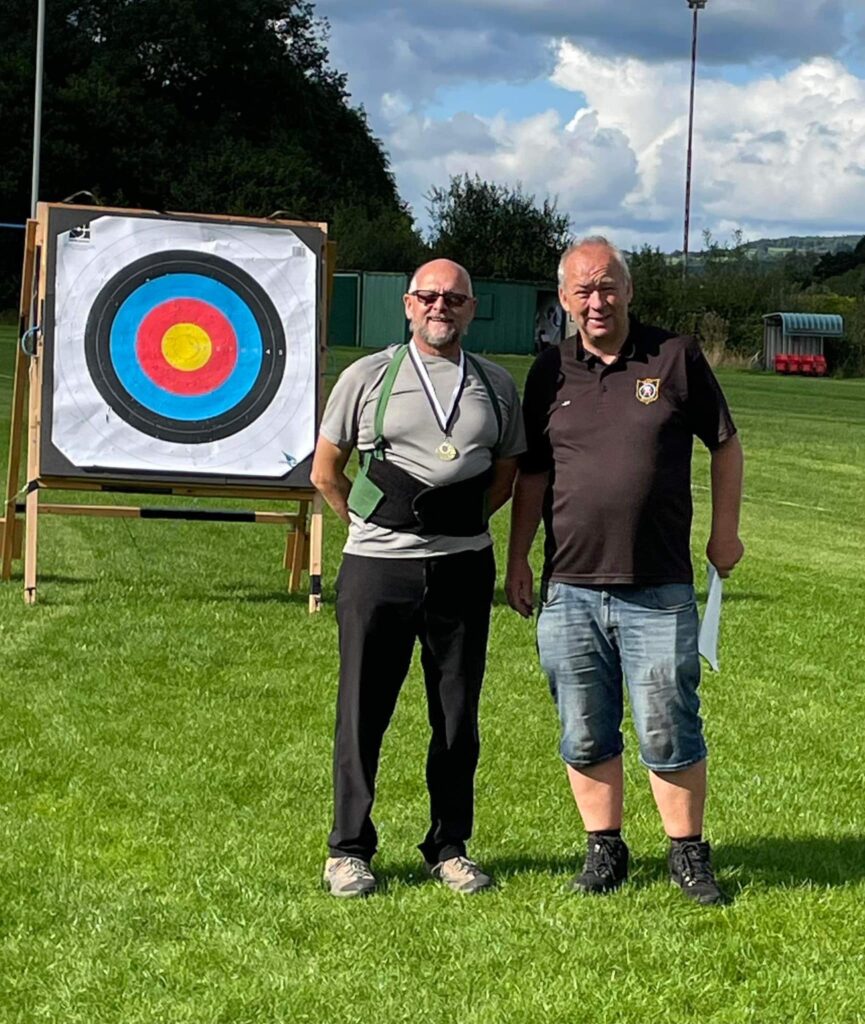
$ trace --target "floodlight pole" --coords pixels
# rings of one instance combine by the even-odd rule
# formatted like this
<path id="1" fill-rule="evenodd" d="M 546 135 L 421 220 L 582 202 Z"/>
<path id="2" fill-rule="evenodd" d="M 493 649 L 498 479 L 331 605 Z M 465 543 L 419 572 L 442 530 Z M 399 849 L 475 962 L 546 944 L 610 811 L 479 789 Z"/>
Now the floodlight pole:
<path id="1" fill-rule="evenodd" d="M 686 0 L 693 14 L 690 86 L 690 96 L 686 172 L 684 223 L 683 258 L 683 276 L 687 276 L 688 266 L 690 215 L 690 205 L 693 141 L 694 106 L 697 51 L 698 21 L 698 12 L 706 7 L 707 0 Z"/>
<path id="2" fill-rule="evenodd" d="M 37 0 L 37 28 L 34 106 L 32 161 L 31 199 L 30 214 L 31 218 L 35 217 L 39 191 L 41 139 L 44 63 L 45 7 L 45 0 Z"/>

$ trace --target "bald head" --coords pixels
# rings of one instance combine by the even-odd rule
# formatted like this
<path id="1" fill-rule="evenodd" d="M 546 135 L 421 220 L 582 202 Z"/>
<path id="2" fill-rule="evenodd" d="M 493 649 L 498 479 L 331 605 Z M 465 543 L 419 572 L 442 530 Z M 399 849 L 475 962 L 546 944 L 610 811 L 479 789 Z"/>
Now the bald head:
<path id="1" fill-rule="evenodd" d="M 460 284 L 459 290 L 468 295 L 473 296 L 472 282 L 468 271 L 462 266 L 454 261 L 444 258 L 437 258 L 422 265 L 416 270 L 411 279 L 408 291 L 411 292 L 428 285 L 419 286 L 418 281 L 422 278 L 426 279 L 429 274 L 445 273 L 451 275 L 455 274 L 459 276 Z"/>
<path id="2" fill-rule="evenodd" d="M 406 316 L 409 321 L 414 343 L 423 353 L 453 357 L 459 353 L 461 340 L 474 316 L 476 306 L 470 276 L 465 268 L 450 259 L 435 259 L 424 264 L 415 271 L 404 299 Z"/>

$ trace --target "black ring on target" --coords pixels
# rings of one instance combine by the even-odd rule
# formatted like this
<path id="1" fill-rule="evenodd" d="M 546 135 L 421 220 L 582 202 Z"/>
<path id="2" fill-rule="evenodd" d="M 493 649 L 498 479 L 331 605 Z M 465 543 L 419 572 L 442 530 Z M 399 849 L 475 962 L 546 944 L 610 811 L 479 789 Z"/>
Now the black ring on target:
<path id="1" fill-rule="evenodd" d="M 255 421 L 271 405 L 283 380 L 286 361 L 285 335 L 277 310 L 261 285 L 245 271 L 220 257 L 194 251 L 175 250 L 151 254 L 130 263 L 105 284 L 94 301 L 85 327 L 85 354 L 90 377 L 102 397 L 120 418 L 145 434 L 166 441 L 190 444 L 206 443 L 231 436 Z M 243 310 L 243 320 L 257 328 L 258 338 L 250 338 L 248 330 L 237 338 L 238 345 L 247 352 L 247 367 L 251 358 L 260 363 L 257 373 L 242 379 L 236 402 L 212 415 L 193 414 L 185 418 L 159 408 L 158 401 L 144 405 L 121 379 L 112 350 L 112 332 L 122 307 L 142 287 L 171 275 L 184 275 L 185 283 L 196 277 L 204 290 L 213 282 L 232 293 L 232 307 Z M 193 409 L 206 408 L 206 398 L 197 395 Z M 182 407 L 184 400 L 173 397 L 173 408 Z M 176 299 L 197 298 L 180 291 Z M 170 293 L 173 286 L 171 281 L 165 283 Z"/>

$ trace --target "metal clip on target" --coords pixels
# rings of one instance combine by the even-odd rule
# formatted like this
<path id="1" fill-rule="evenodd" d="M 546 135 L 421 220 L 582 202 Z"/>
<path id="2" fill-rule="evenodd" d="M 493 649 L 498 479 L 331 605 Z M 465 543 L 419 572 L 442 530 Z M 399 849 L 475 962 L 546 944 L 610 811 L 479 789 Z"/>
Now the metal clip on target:
<path id="1" fill-rule="evenodd" d="M 20 343 L 21 350 L 27 357 L 32 358 L 36 355 L 37 345 L 36 339 L 42 330 L 41 325 L 35 325 L 31 327 L 21 336 Z"/>

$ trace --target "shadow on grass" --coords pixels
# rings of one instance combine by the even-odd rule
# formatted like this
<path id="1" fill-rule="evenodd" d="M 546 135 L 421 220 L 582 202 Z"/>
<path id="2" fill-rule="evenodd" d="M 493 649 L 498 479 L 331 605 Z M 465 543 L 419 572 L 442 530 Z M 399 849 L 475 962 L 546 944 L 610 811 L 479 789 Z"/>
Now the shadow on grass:
<path id="1" fill-rule="evenodd" d="M 722 886 L 734 896 L 736 888 L 787 889 L 810 885 L 831 888 L 857 884 L 865 880 L 865 837 L 855 836 L 837 837 L 804 837 L 796 838 L 767 836 L 740 843 L 713 845 L 712 860 Z M 635 888 L 647 887 L 668 880 L 667 855 L 632 856 L 629 885 Z"/>
<path id="2" fill-rule="evenodd" d="M 499 884 L 511 878 L 526 874 L 540 874 L 565 879 L 572 875 L 578 865 L 575 857 L 559 856 L 537 856 L 527 855 L 512 857 L 483 857 L 481 864 L 485 871 L 490 872 Z M 394 883 L 414 887 L 430 883 L 430 877 L 419 859 L 376 866 L 375 871 L 381 886 L 385 891 Z"/>
<path id="3" fill-rule="evenodd" d="M 737 844 L 720 844 L 713 848 L 713 861 L 722 884 L 734 882 L 741 888 L 791 888 L 811 884 L 821 887 L 840 887 L 865 881 L 865 836 L 784 838 L 768 836 Z M 582 867 L 582 851 L 571 854 L 529 854 L 517 856 L 484 857 L 483 866 L 500 884 L 520 875 L 544 875 L 565 882 Z M 628 888 L 646 888 L 668 880 L 667 855 L 644 855 L 632 850 Z M 420 862 L 412 860 L 387 865 L 376 869 L 384 890 L 392 883 L 415 886 L 427 883 L 429 879 Z"/>
<path id="4" fill-rule="evenodd" d="M 96 582 L 95 577 L 86 577 L 40 572 L 37 576 L 37 588 L 43 584 L 86 585 L 92 584 Z M 23 587 L 23 573 L 14 571 L 9 581 L 2 581 L 10 585 L 15 585 Z"/>
<path id="5" fill-rule="evenodd" d="M 722 844 L 717 847 L 715 862 L 721 873 L 733 871 L 741 882 L 759 887 L 792 887 L 810 883 L 823 887 L 836 887 L 859 883 L 865 880 L 865 836 L 815 837 L 801 837 L 797 838 L 768 836 L 736 844 Z"/>
<path id="6" fill-rule="evenodd" d="M 309 594 L 305 589 L 291 594 L 286 590 L 239 589 L 231 584 L 216 585 L 212 591 L 202 590 L 186 596 L 191 599 L 203 599 L 208 601 L 225 602 L 235 602 L 251 604 L 277 603 L 279 604 L 308 606 Z M 323 600 L 327 602 L 329 595 L 325 594 Z"/>
<path id="7" fill-rule="evenodd" d="M 431 880 L 419 859 L 408 861 L 384 864 L 375 864 L 374 869 L 381 891 L 387 892 L 396 884 L 412 887 L 429 884 Z"/>
<path id="8" fill-rule="evenodd" d="M 47 573 L 37 575 L 36 600 L 31 608 L 53 608 L 74 607 L 80 605 L 81 594 L 77 587 L 90 587 L 88 601 L 91 593 L 98 594 L 98 590 L 94 585 L 98 583 L 98 579 L 91 577 L 82 577 Z M 14 574 L 9 581 L 3 581 L 4 585 L 20 595 L 21 603 L 24 604 L 23 575 Z"/>

